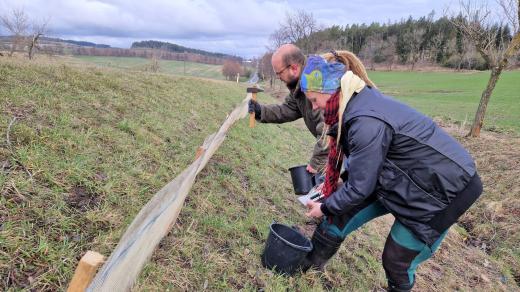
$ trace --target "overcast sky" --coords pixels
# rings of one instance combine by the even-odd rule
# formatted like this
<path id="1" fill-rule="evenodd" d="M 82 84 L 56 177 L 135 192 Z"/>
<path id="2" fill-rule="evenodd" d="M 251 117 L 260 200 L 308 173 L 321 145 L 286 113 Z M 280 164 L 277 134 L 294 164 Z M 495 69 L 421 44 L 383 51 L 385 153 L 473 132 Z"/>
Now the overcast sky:
<path id="1" fill-rule="evenodd" d="M 284 1 L 271 0 L 133 0 L 0 0 L 0 14 L 6 14 L 14 8 L 23 8 L 32 19 L 50 17 L 50 35 L 67 39 L 82 40 L 108 44 L 115 47 L 127 48 L 135 41 L 152 39 L 166 41 L 189 47 L 211 51 L 250 57 L 261 55 L 269 41 L 269 36 L 279 25 L 287 13 L 300 9 L 311 12 L 320 24 L 326 27 L 335 24 L 341 25 L 361 23 L 397 21 L 410 15 L 416 18 L 427 14 L 435 10 L 437 18 L 448 5 L 457 5 L 458 1 L 448 0 L 383 0 L 361 1 L 336 0 L 330 1 L 307 0 L 303 1 L 288 0 Z M 0 31 L 0 35 L 6 35 L 5 31 Z"/>

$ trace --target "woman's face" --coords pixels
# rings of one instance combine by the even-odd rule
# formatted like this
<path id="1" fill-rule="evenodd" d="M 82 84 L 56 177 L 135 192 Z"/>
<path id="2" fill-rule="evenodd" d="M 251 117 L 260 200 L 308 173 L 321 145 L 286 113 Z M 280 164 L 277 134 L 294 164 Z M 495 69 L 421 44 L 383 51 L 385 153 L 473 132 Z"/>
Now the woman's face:
<path id="1" fill-rule="evenodd" d="M 313 110 L 320 109 L 324 109 L 326 108 L 326 104 L 332 95 L 333 94 L 322 93 L 311 91 L 307 91 L 305 94 L 307 98 L 312 104 L 312 108 Z"/>

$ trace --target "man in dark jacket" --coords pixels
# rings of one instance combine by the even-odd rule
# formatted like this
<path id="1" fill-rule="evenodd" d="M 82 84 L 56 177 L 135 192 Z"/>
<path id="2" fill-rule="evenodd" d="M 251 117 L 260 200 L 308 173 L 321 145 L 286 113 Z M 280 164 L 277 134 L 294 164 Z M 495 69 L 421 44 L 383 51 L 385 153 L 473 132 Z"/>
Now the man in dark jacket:
<path id="1" fill-rule="evenodd" d="M 278 78 L 286 84 L 290 92 L 282 104 L 263 105 L 251 100 L 249 106 L 249 112 L 255 112 L 255 118 L 263 123 L 282 123 L 294 121 L 303 117 L 305 124 L 314 137 L 317 139 L 312 156 L 307 166 L 307 170 L 312 173 L 316 173 L 322 170 L 326 162 L 328 150 L 324 148 L 320 140 L 323 128 L 323 119 L 321 110 L 313 110 L 311 104 L 305 97 L 299 87 L 299 79 L 306 59 L 297 46 L 290 44 L 283 45 L 274 52 L 272 58 L 272 66 Z"/>

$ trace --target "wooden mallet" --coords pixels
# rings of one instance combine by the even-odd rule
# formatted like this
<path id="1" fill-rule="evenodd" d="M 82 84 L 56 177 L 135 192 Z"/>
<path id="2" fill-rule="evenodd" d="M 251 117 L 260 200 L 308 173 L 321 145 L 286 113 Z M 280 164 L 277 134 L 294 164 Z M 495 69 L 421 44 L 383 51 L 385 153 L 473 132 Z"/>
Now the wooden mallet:
<path id="1" fill-rule="evenodd" d="M 252 87 L 248 87 L 247 89 L 247 93 L 252 93 L 252 98 L 250 98 L 254 101 L 256 101 L 256 93 L 265 91 L 255 86 Z M 254 110 L 251 114 L 250 112 L 249 126 L 250 128 L 254 128 L 255 126 L 255 114 Z"/>

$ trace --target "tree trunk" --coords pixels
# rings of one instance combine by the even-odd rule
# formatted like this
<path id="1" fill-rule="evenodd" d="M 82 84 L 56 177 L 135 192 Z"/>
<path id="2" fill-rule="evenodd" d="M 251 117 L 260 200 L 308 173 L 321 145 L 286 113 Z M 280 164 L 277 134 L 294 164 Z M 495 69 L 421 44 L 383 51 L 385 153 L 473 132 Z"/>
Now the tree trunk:
<path id="1" fill-rule="evenodd" d="M 28 51 L 28 56 L 29 60 L 31 60 L 33 56 L 33 51 L 39 36 L 40 35 L 34 35 L 30 43 L 29 42 Z"/>
<path id="2" fill-rule="evenodd" d="M 482 94 L 479 106 L 477 111 L 475 117 L 472 127 L 468 136 L 473 137 L 479 137 L 480 133 L 483 123 L 488 102 L 503 69 L 507 66 L 508 60 L 510 58 L 520 49 L 520 32 L 518 32 L 511 41 L 502 58 L 498 63 L 498 65 L 492 67 L 491 75 L 488 83 L 486 88 Z"/>
<path id="3" fill-rule="evenodd" d="M 491 75 L 486 88 L 483 92 L 481 98 L 479 106 L 477 111 L 475 117 L 470 133 L 468 135 L 471 137 L 479 137 L 481 128 L 482 128 L 486 110 L 490 98 L 493 90 L 500 76 L 501 72 L 503 68 L 500 66 L 496 66 L 492 68 Z"/>
<path id="4" fill-rule="evenodd" d="M 39 38 L 44 34 L 38 33 L 34 35 L 30 44 L 29 47 L 28 55 L 29 59 L 33 59 L 31 58 L 33 57 L 35 48 L 39 45 L 38 44 Z"/>
<path id="5" fill-rule="evenodd" d="M 460 58 L 460 59 L 458 63 L 457 67 L 455 71 L 461 71 L 462 67 L 462 65 L 464 57 L 461 53 Z"/>

